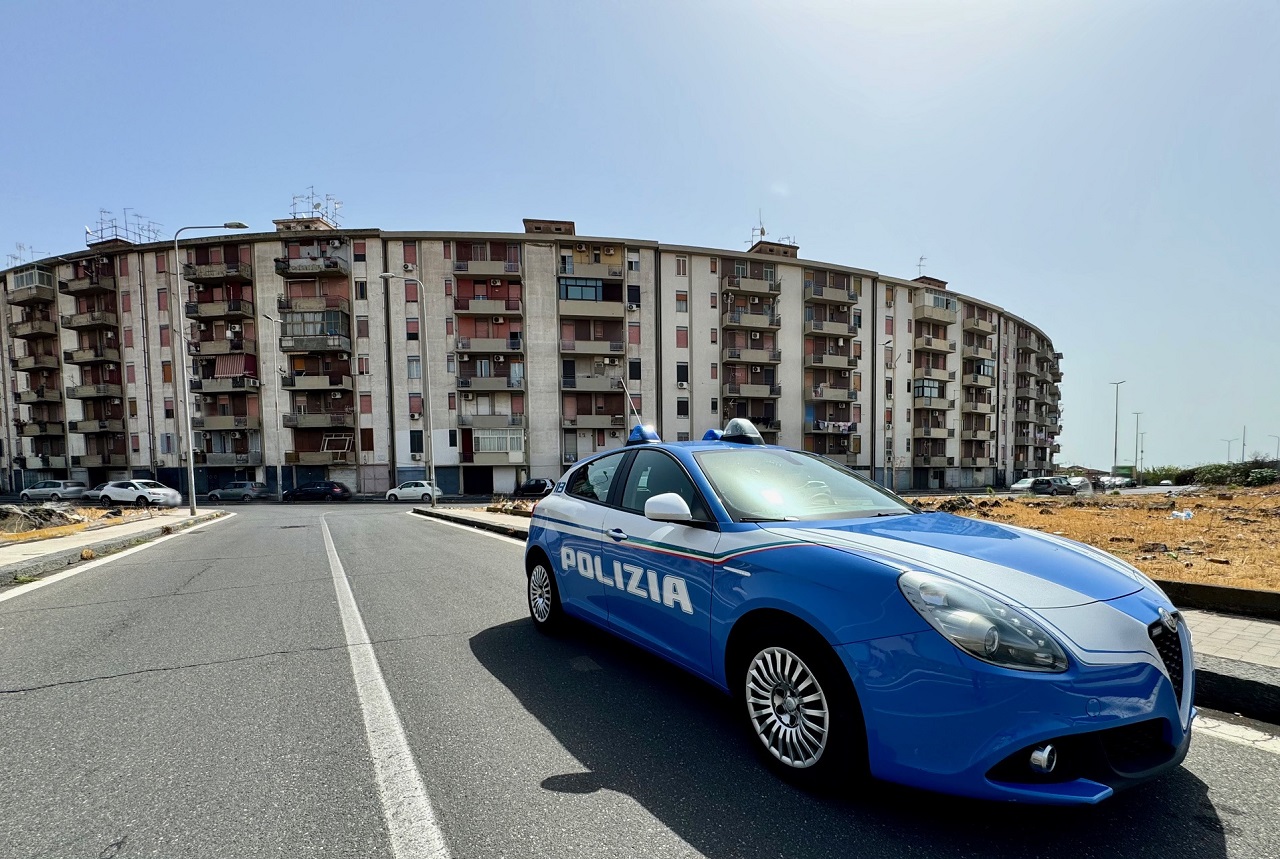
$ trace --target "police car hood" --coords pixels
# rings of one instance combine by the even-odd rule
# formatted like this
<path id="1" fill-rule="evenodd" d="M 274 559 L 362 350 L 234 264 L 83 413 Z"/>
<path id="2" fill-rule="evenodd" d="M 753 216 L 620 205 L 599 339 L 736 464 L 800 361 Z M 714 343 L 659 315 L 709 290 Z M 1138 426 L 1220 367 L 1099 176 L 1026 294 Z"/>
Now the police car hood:
<path id="1" fill-rule="evenodd" d="M 1116 599 L 1155 585 L 1135 568 L 1098 549 L 1031 530 L 939 513 L 841 521 L 808 528 L 804 522 L 763 525 L 773 535 L 842 550 L 899 568 L 938 572 L 968 581 L 1005 597 L 1010 603 L 1029 608 L 1058 608 Z"/>

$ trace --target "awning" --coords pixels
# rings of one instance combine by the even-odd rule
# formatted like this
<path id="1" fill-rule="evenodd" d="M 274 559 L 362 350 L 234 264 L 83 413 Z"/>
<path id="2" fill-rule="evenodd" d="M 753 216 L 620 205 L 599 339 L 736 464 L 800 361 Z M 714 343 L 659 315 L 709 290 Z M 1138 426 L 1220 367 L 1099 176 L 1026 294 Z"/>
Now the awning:
<path id="1" fill-rule="evenodd" d="M 216 356 L 214 378 L 229 378 L 242 376 L 245 372 L 245 354 L 227 354 Z"/>

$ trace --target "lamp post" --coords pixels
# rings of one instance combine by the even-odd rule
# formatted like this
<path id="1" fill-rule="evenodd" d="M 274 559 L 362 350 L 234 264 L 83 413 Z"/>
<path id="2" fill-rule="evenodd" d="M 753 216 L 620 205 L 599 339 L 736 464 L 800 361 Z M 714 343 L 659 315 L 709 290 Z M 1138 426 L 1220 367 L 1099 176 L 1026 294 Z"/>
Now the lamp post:
<path id="1" fill-rule="evenodd" d="M 1139 434 L 1140 440 L 1139 460 L 1140 466 L 1139 470 L 1141 473 L 1141 464 L 1145 459 L 1145 435 L 1148 434 L 1144 431 Z"/>
<path id="2" fill-rule="evenodd" d="M 272 384 L 273 402 L 273 409 L 276 416 L 277 423 L 273 430 L 276 437 L 277 455 L 277 501 L 283 501 L 282 494 L 284 457 L 281 442 L 282 424 L 280 423 L 279 400 L 278 396 L 280 383 L 277 381 Z M 264 312 L 262 318 L 271 323 L 273 332 L 272 339 L 273 343 L 277 342 L 279 331 L 279 321 Z M 278 368 L 273 375 L 279 378 L 284 376 L 283 368 Z"/>
<path id="3" fill-rule="evenodd" d="M 1115 419 L 1113 435 L 1113 464 L 1111 470 L 1112 481 L 1114 485 L 1117 476 L 1116 465 L 1118 458 L 1118 414 L 1119 392 L 1120 385 L 1124 384 L 1125 380 L 1110 383 L 1115 387 Z"/>
<path id="4" fill-rule="evenodd" d="M 183 324 L 170 327 L 179 332 L 183 357 L 182 373 L 183 411 L 185 423 L 185 437 L 187 452 L 187 470 L 189 505 L 189 513 L 193 516 L 197 514 L 194 463 L 194 452 L 191 400 L 190 375 L 188 368 L 191 357 L 187 347 L 185 330 Z M 175 284 L 174 301 L 183 301 L 180 290 L 182 282 L 178 240 L 181 233 L 188 230 L 207 229 L 226 229 L 231 230 L 248 229 L 247 225 L 238 221 L 229 221 L 219 225 L 197 225 L 180 227 L 174 234 L 174 278 Z"/>
<path id="5" fill-rule="evenodd" d="M 1276 439 L 1277 443 L 1277 447 L 1276 460 L 1280 463 L 1280 435 L 1269 435 L 1270 438 Z"/>
<path id="6" fill-rule="evenodd" d="M 431 508 L 436 508 L 439 489 L 435 480 L 432 406 L 430 372 L 430 358 L 427 347 L 426 332 L 428 326 L 423 323 L 420 327 L 420 350 L 424 387 L 424 405 L 426 429 L 426 451 L 428 458 L 428 481 L 431 487 Z M 383 273 L 378 276 L 385 282 L 397 279 L 404 281 L 414 279 L 391 273 Z M 418 287 L 421 291 L 421 281 Z"/>
<path id="7" fill-rule="evenodd" d="M 1227 443 L 1227 457 L 1226 461 L 1229 465 L 1231 462 L 1231 445 L 1237 439 L 1231 438 L 1233 439 L 1225 439 L 1219 440 Z"/>
<path id="8" fill-rule="evenodd" d="M 1139 438 L 1140 418 L 1143 413 L 1139 412 L 1135 412 L 1135 446 L 1134 464 L 1135 472 L 1135 482 L 1137 486 L 1141 486 L 1141 473 L 1138 459 L 1139 447 Z"/>

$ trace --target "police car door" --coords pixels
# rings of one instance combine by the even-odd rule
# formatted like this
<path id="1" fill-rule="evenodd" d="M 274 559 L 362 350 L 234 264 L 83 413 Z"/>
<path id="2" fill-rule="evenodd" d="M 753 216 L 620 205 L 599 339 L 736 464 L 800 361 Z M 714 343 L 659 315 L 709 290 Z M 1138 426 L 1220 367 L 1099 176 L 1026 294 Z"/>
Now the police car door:
<path id="1" fill-rule="evenodd" d="M 564 494 L 550 496 L 538 504 L 537 519 L 546 529 L 545 547 L 553 561 L 561 600 L 571 613 L 588 615 L 604 624 L 607 615 L 602 553 L 602 531 L 607 502 L 616 476 L 625 456 L 625 451 L 592 460 L 569 474 Z"/>
<path id="2" fill-rule="evenodd" d="M 603 547 L 609 624 L 621 633 L 706 676 L 710 673 L 710 613 L 712 566 L 709 559 L 720 538 L 718 530 L 677 523 L 655 522 L 643 516 L 647 499 L 674 491 L 687 501 L 695 519 L 706 522 L 712 519 L 693 481 L 675 458 L 660 449 L 637 449 L 615 506 L 605 510 Z"/>

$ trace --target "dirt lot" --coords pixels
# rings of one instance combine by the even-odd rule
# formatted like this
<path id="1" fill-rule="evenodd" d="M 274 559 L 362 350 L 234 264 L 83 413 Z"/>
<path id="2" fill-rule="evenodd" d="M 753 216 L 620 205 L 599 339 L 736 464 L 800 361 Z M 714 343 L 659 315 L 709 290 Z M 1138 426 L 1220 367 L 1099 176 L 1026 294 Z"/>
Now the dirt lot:
<path id="1" fill-rule="evenodd" d="M 40 515 L 36 507 L 23 508 L 29 515 L 0 515 L 0 543 L 12 543 L 70 535 L 107 522 L 117 523 L 130 521 L 140 515 L 149 515 L 130 510 L 115 513 L 100 507 L 79 507 L 68 510 L 71 516 L 84 521 L 70 521 L 53 513 Z"/>
<path id="2" fill-rule="evenodd" d="M 974 496 L 969 499 L 974 506 L 952 511 L 961 515 L 1000 521 L 1068 537 L 1103 549 L 1128 561 L 1153 578 L 1280 591 L 1280 488 L 1274 488 L 1181 494 L 1173 498 L 1160 495 L 1076 498 L 1023 497 L 1014 499 Z M 948 498 L 922 498 L 924 509 L 946 509 Z M 1191 511 L 1191 520 L 1171 518 L 1174 511 Z"/>

